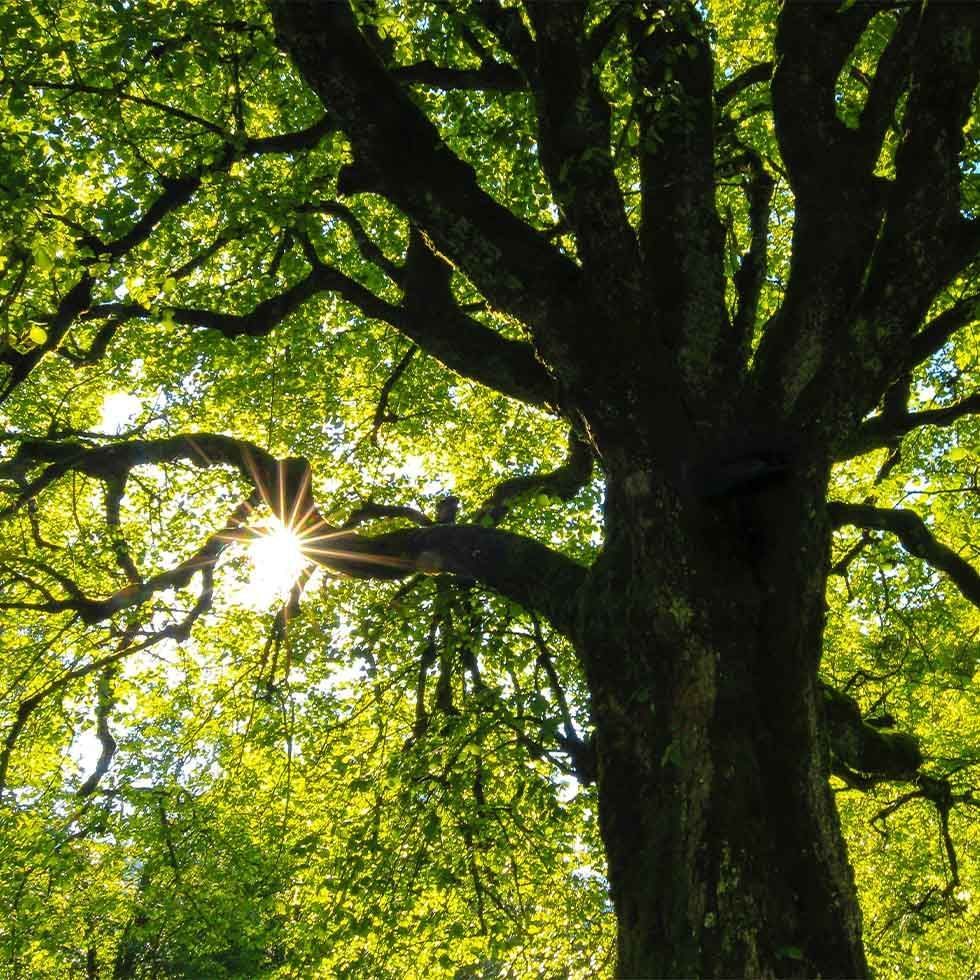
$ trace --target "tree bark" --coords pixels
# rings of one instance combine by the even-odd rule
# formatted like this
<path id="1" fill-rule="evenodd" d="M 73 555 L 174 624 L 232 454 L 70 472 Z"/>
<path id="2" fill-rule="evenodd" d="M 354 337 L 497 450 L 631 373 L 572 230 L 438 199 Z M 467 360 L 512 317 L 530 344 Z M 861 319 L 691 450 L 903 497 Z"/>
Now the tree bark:
<path id="1" fill-rule="evenodd" d="M 861 943 L 861 916 L 829 785 L 828 750 L 823 734 L 821 693 L 817 682 L 830 534 L 825 508 L 826 467 L 816 465 L 777 484 L 725 496 L 702 496 L 676 490 L 641 467 L 610 473 L 606 510 L 608 544 L 589 577 L 578 638 L 593 694 L 601 824 L 618 927 L 619 977 L 864 976 L 867 970 Z"/>

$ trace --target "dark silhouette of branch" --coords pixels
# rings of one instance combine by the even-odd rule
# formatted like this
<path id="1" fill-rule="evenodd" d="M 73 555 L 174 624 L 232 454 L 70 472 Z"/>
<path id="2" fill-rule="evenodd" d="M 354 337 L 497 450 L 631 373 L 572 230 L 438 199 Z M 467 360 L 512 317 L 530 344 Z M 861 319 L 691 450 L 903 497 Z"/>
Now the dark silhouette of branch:
<path id="1" fill-rule="evenodd" d="M 581 286 L 578 268 L 534 229 L 490 197 L 477 183 L 474 171 L 447 148 L 436 129 L 383 64 L 358 27 L 348 2 L 323 5 L 305 0 L 275 0 L 270 5 L 280 42 L 308 83 L 340 123 L 351 142 L 355 163 L 340 174 L 339 188 L 343 194 L 366 189 L 383 195 L 430 235 L 439 252 L 451 258 L 490 301 L 540 332 L 556 329 L 541 295 L 549 296 L 564 304 Z M 396 157 L 390 149 L 400 147 Z"/>
<path id="2" fill-rule="evenodd" d="M 505 518 L 508 511 L 521 499 L 537 493 L 567 501 L 572 499 L 590 480 L 593 468 L 593 455 L 589 446 L 572 431 L 569 436 L 569 451 L 567 460 L 555 470 L 515 477 L 505 480 L 496 487 L 491 495 L 478 509 L 472 519 L 474 523 L 497 525 Z"/>
<path id="3" fill-rule="evenodd" d="M 373 520 L 384 519 L 407 519 L 420 526 L 431 526 L 434 522 L 418 509 L 407 506 L 378 504 L 369 502 L 361 505 L 352 512 L 340 527 L 345 530 L 350 529 Z"/>
<path id="4" fill-rule="evenodd" d="M 76 796 L 85 797 L 93 793 L 107 772 L 117 749 L 117 744 L 108 726 L 108 716 L 115 703 L 112 691 L 113 665 L 103 670 L 98 682 L 96 715 L 97 725 L 97 735 L 101 748 L 100 755 L 93 771 L 78 789 Z"/>
<path id="5" fill-rule="evenodd" d="M 946 427 L 967 416 L 980 413 L 980 393 L 975 393 L 948 406 L 892 416 L 883 413 L 863 422 L 842 450 L 841 458 L 851 457 L 890 445 L 903 436 L 917 429 L 928 426 Z"/>
<path id="6" fill-rule="evenodd" d="M 586 568 L 535 540 L 492 528 L 448 523 L 366 537 L 330 524 L 320 515 L 313 498 L 311 469 L 302 458 L 277 459 L 253 444 L 221 435 L 203 433 L 90 447 L 44 440 L 24 441 L 13 458 L 0 465 L 0 475 L 24 472 L 43 463 L 49 464 L 0 515 L 7 518 L 63 475 L 74 470 L 104 481 L 117 480 L 135 466 L 184 460 L 198 466 L 228 465 L 254 487 L 252 498 L 235 509 L 226 527 L 209 538 L 195 553 L 175 567 L 127 587 L 100 601 L 77 594 L 50 602 L 9 601 L 0 605 L 46 612 L 76 611 L 87 624 L 105 620 L 124 608 L 140 605 L 159 590 L 184 587 L 198 570 L 212 569 L 222 551 L 233 541 L 255 536 L 244 524 L 257 493 L 283 522 L 294 528 L 303 540 L 307 558 L 335 572 L 358 578 L 396 580 L 418 572 L 451 575 L 480 582 L 520 604 L 545 614 L 563 633 L 573 629 L 575 597 L 585 578 Z M 399 507 L 398 516 L 406 516 L 406 510 Z"/>
<path id="7" fill-rule="evenodd" d="M 870 529 L 887 531 L 896 535 L 903 546 L 909 553 L 923 560 L 949 577 L 965 597 L 976 606 L 980 607 L 980 574 L 956 552 L 936 539 L 918 514 L 906 509 L 886 509 L 864 504 L 830 502 L 827 509 L 834 527 L 849 525 Z"/>
<path id="8" fill-rule="evenodd" d="M 831 771 L 856 788 L 866 790 L 878 782 L 888 780 L 908 780 L 914 778 L 924 761 L 916 739 L 907 733 L 883 731 L 867 722 L 862 716 L 858 703 L 851 697 L 827 684 L 821 684 L 826 728 L 832 755 Z"/>
<path id="9" fill-rule="evenodd" d="M 746 69 L 717 90 L 715 94 L 715 102 L 717 106 L 724 107 L 739 94 L 752 85 L 770 82 L 773 70 L 773 62 L 762 62 Z"/>
<path id="10" fill-rule="evenodd" d="M 413 357 L 418 352 L 418 347 L 412 344 L 401 357 L 382 386 L 372 422 L 371 441 L 376 446 L 379 431 L 384 423 L 398 421 L 398 416 L 389 411 L 389 401 L 395 385 L 407 369 Z"/>
<path id="11" fill-rule="evenodd" d="M 311 298 L 331 291 L 358 308 L 364 315 L 390 323 L 422 349 L 452 370 L 529 404 L 551 404 L 557 397 L 556 387 L 528 344 L 508 339 L 462 311 L 452 298 L 448 285 L 449 266 L 431 252 L 424 252 L 422 245 L 411 246 L 404 270 L 398 272 L 404 279 L 406 290 L 405 302 L 399 307 L 382 299 L 354 279 L 321 261 L 309 241 L 299 238 L 311 267 L 307 274 L 280 293 L 258 303 L 251 312 L 238 314 L 176 306 L 168 309 L 174 324 L 212 328 L 229 338 L 266 335 Z M 96 319 L 102 317 L 153 319 L 160 315 L 150 307 L 135 303 L 111 302 L 91 307 L 85 315 Z"/>
<path id="12" fill-rule="evenodd" d="M 518 91 L 527 87 L 526 81 L 516 69 L 511 66 L 490 60 L 484 61 L 479 68 L 468 69 L 443 67 L 427 60 L 410 65 L 392 67 L 391 73 L 398 81 L 411 85 L 419 84 L 443 90 L 477 90 Z"/>

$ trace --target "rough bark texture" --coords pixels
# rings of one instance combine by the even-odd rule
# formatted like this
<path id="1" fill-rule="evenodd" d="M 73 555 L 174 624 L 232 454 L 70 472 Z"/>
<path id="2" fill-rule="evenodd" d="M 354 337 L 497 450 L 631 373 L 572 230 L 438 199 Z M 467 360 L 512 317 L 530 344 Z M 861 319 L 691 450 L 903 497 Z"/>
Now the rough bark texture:
<path id="1" fill-rule="evenodd" d="M 860 976 L 866 972 L 860 937 L 860 913 L 828 783 L 828 752 L 821 733 L 822 696 L 817 682 L 829 537 L 823 502 L 825 472 L 809 472 L 780 485 L 732 498 L 685 499 L 639 468 L 611 476 L 607 512 L 610 541 L 584 593 L 580 640 L 594 696 L 601 822 L 619 928 L 618 974 L 625 977 L 702 976 Z"/>

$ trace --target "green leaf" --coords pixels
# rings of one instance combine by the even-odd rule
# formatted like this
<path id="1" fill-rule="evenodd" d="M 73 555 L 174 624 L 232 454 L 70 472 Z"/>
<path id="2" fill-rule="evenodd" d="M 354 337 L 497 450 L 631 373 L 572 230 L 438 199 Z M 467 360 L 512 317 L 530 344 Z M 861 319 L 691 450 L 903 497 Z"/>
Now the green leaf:
<path id="1" fill-rule="evenodd" d="M 39 244 L 34 246 L 33 253 L 35 263 L 41 272 L 47 272 L 51 270 L 54 264 L 53 255 L 51 251 L 43 245 Z"/>

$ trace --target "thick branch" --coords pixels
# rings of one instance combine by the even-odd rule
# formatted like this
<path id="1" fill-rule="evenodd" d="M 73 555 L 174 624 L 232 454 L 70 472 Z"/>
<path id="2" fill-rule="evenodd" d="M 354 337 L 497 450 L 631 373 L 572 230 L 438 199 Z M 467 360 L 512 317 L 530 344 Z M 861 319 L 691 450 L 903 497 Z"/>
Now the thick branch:
<path id="1" fill-rule="evenodd" d="M 772 83 L 774 117 L 781 153 L 797 196 L 806 197 L 826 191 L 825 182 L 848 185 L 853 183 L 855 136 L 837 116 L 836 82 L 846 59 L 874 14 L 873 5 L 858 4 L 845 11 L 824 4 L 786 3 L 781 8 L 776 40 L 776 65 Z"/>
<path id="2" fill-rule="evenodd" d="M 511 66 L 490 60 L 484 61 L 479 68 L 463 69 L 439 66 L 427 60 L 411 65 L 392 68 L 392 75 L 401 82 L 409 84 L 420 84 L 434 88 L 446 90 L 480 90 L 517 91 L 526 88 L 527 83 L 520 73 Z"/>
<path id="3" fill-rule="evenodd" d="M 322 544 L 308 550 L 312 559 L 330 569 L 359 579 L 400 579 L 419 571 L 429 574 L 443 573 L 478 582 L 525 607 L 543 613 L 562 633 L 569 634 L 573 627 L 578 593 L 586 578 L 586 569 L 571 559 L 527 537 L 489 527 L 445 524 L 396 531 L 369 537 L 331 530 L 321 531 Z"/>
<path id="4" fill-rule="evenodd" d="M 512 7 L 504 7 L 499 0 L 477 0 L 470 5 L 470 11 L 497 39 L 508 54 L 512 57 L 524 76 L 533 80 L 536 74 L 537 61 L 534 41 L 526 28 L 518 10 Z"/>
<path id="5" fill-rule="evenodd" d="M 902 370 L 907 362 L 903 345 L 920 323 L 938 290 L 975 258 L 978 242 L 961 216 L 959 155 L 963 144 L 963 132 L 980 76 L 980 7 L 931 5 L 922 14 L 912 59 L 912 74 L 903 122 L 904 135 L 895 156 L 896 177 L 889 195 L 888 208 L 864 291 L 861 314 L 878 322 L 876 349 L 868 352 L 879 355 L 886 369 Z"/>
<path id="6" fill-rule="evenodd" d="M 906 85 L 911 67 L 911 57 L 917 34 L 920 20 L 919 11 L 913 9 L 905 13 L 880 57 L 861 113 L 858 136 L 858 143 L 862 157 L 861 166 L 866 169 L 873 167 L 877 160 L 888 128 L 896 123 L 895 114 L 900 96 Z"/>
<path id="7" fill-rule="evenodd" d="M 639 301 L 640 257 L 636 238 L 628 221 L 610 150 L 610 111 L 593 68 L 584 30 L 584 4 L 567 2 L 561 3 L 531 3 L 526 8 L 536 34 L 537 71 L 534 90 L 541 164 L 561 210 L 573 230 L 590 289 L 599 293 L 595 300 L 614 317 L 617 310 L 635 315 Z"/>
<path id="8" fill-rule="evenodd" d="M 366 537 L 328 524 L 317 510 L 312 493 L 312 473 L 305 459 L 278 460 L 251 443 L 216 434 L 194 434 L 155 440 L 140 440 L 92 448 L 46 441 L 23 442 L 14 458 L 0 466 L 0 472 L 23 473 L 28 467 L 50 463 L 1 516 L 7 516 L 67 472 L 75 470 L 105 481 L 116 480 L 137 465 L 186 460 L 198 466 L 229 465 L 252 484 L 274 513 L 301 535 L 310 559 L 336 572 L 359 578 L 398 579 L 419 571 L 432 574 L 442 572 L 477 581 L 519 603 L 544 614 L 563 632 L 571 630 L 576 594 L 586 575 L 584 567 L 534 540 L 492 528 L 445 524 Z M 50 603 L 20 603 L 16 606 L 51 612 L 74 610 L 87 622 L 99 622 L 123 608 L 141 604 L 158 590 L 185 586 L 196 571 L 213 566 L 219 554 L 231 541 L 251 533 L 239 529 L 248 513 L 238 508 L 224 530 L 214 535 L 192 556 L 176 567 L 98 601 L 78 596 Z"/>
<path id="9" fill-rule="evenodd" d="M 826 684 L 822 684 L 825 723 L 833 759 L 832 771 L 849 781 L 855 774 L 869 786 L 880 780 L 906 780 L 914 778 L 923 761 L 917 740 L 907 733 L 882 731 L 863 720 L 857 701 Z"/>
<path id="10" fill-rule="evenodd" d="M 884 530 L 896 535 L 903 546 L 908 552 L 946 574 L 969 601 L 980 608 L 980 574 L 956 552 L 936 539 L 918 514 L 906 509 L 884 509 L 868 505 L 837 502 L 829 502 L 827 511 L 834 526 L 852 525 L 868 529 Z"/>
<path id="11" fill-rule="evenodd" d="M 531 404 L 554 404 L 557 400 L 556 386 L 528 343 L 508 339 L 463 312 L 453 298 L 451 290 L 452 267 L 432 249 L 431 244 L 417 229 L 413 229 L 404 268 L 405 299 L 398 320 L 388 320 L 427 353 L 464 376 L 471 377 L 503 393 Z"/>
<path id="12" fill-rule="evenodd" d="M 975 393 L 955 403 L 941 408 L 896 415 L 881 414 L 865 421 L 859 428 L 843 449 L 840 458 L 848 458 L 890 445 L 896 440 L 916 429 L 928 426 L 948 426 L 968 415 L 980 414 L 980 393 Z"/>
<path id="13" fill-rule="evenodd" d="M 658 315 L 657 329 L 671 347 L 682 348 L 677 359 L 686 375 L 690 394 L 698 392 L 711 399 L 716 356 L 727 338 L 727 317 L 724 300 L 724 232 L 715 207 L 713 60 L 707 28 L 696 4 L 674 4 L 665 16 L 650 20 L 637 16 L 630 22 L 633 79 L 638 92 L 633 105 L 640 129 L 639 154 L 642 195 L 640 239 L 645 271 Z"/>
<path id="14" fill-rule="evenodd" d="M 579 276 L 576 267 L 536 231 L 496 202 L 479 187 L 473 169 L 450 152 L 436 129 L 386 69 L 358 29 L 348 3 L 319 4 L 309 0 L 269 0 L 280 40 L 309 84 L 340 121 L 351 142 L 356 165 L 341 173 L 341 190 L 372 190 L 385 196 L 431 235 L 439 251 L 453 259 L 493 303 L 534 327 L 547 329 L 550 320 L 548 298 L 561 301 L 578 288 Z"/>

